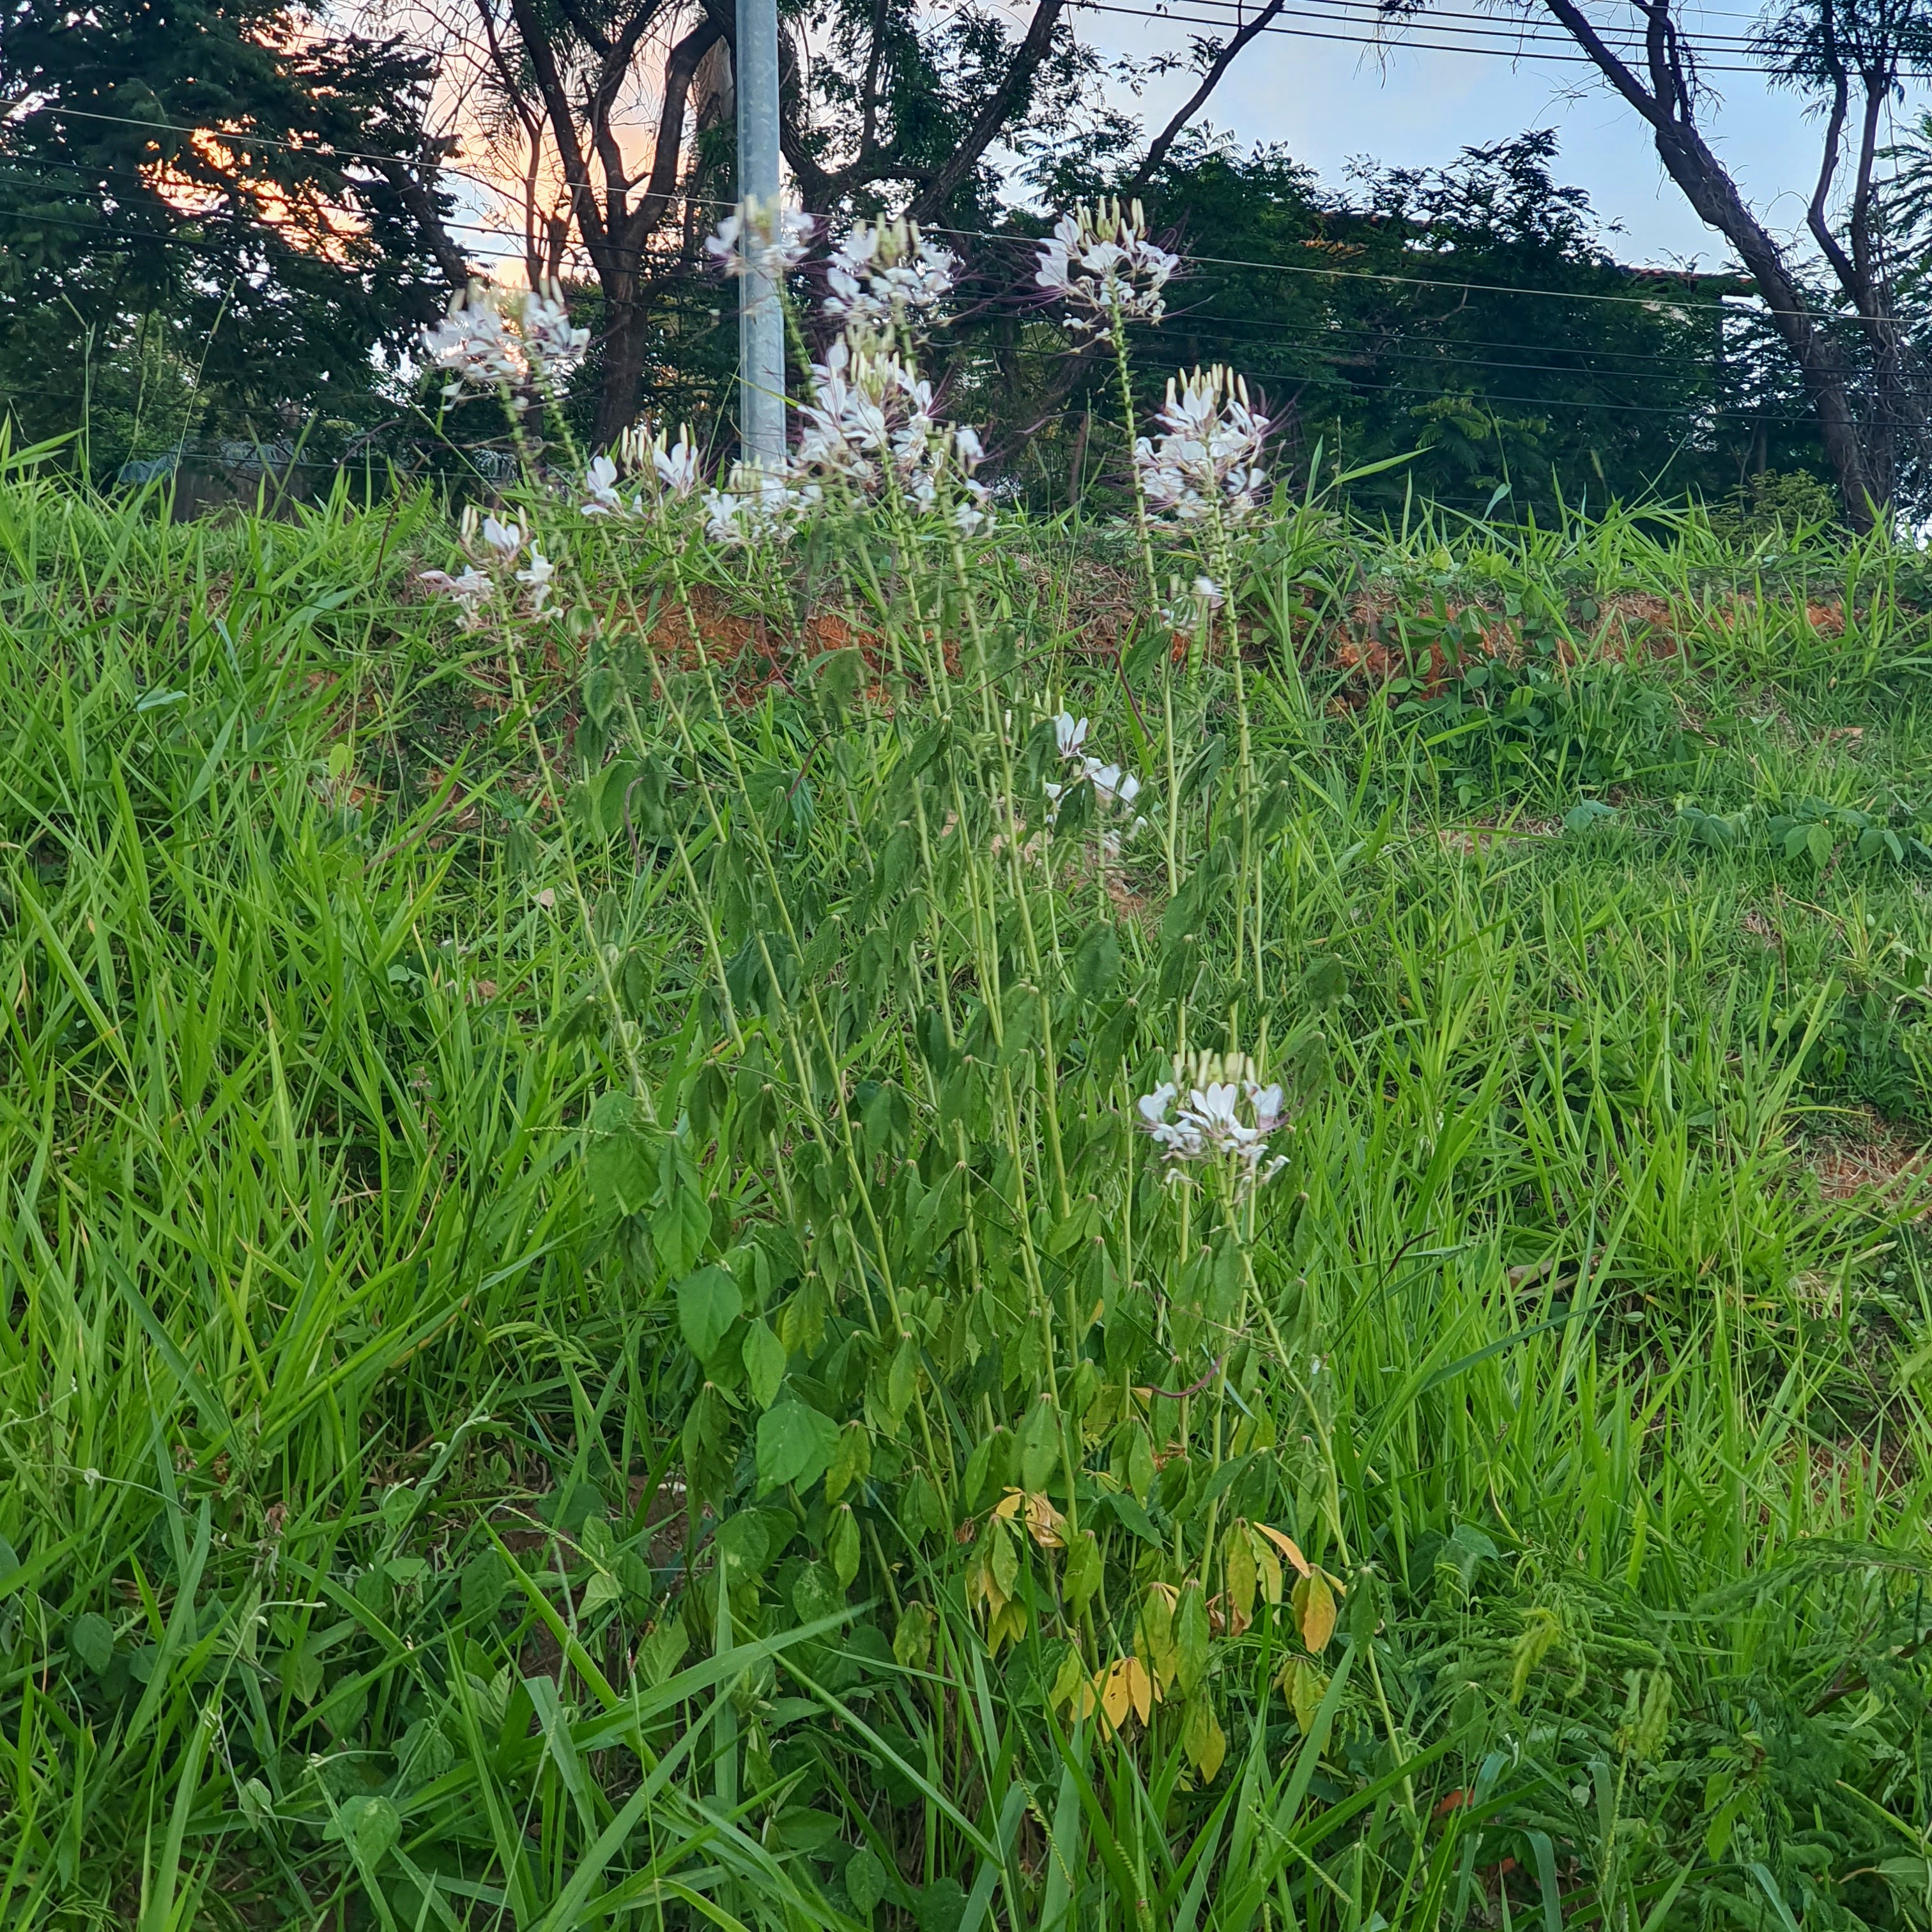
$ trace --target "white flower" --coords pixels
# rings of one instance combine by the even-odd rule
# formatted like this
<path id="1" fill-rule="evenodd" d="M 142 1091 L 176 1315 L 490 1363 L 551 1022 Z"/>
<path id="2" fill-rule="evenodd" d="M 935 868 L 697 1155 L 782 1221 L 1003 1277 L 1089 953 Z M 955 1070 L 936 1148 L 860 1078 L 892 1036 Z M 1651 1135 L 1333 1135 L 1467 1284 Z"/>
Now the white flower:
<path id="1" fill-rule="evenodd" d="M 742 463 L 734 466 L 724 489 L 706 491 L 703 500 L 707 534 L 716 542 L 733 547 L 761 542 L 783 541 L 822 502 L 823 490 L 818 483 L 800 478 L 790 465 L 778 470 Z"/>
<path id="2" fill-rule="evenodd" d="M 438 569 L 418 573 L 418 581 L 450 597 L 458 605 L 465 628 L 472 628 L 477 621 L 478 607 L 494 594 L 494 585 L 488 575 L 469 566 L 457 577 Z"/>
<path id="3" fill-rule="evenodd" d="M 580 514 L 585 517 L 598 518 L 621 513 L 625 506 L 616 488 L 618 473 L 616 464 L 608 454 L 600 454 L 593 459 L 587 468 L 585 485 L 586 500 L 580 506 Z"/>
<path id="4" fill-rule="evenodd" d="M 827 268 L 826 312 L 864 330 L 913 334 L 932 320 L 956 283 L 959 263 L 952 252 L 926 239 L 916 224 L 902 220 L 857 225 L 833 250 Z"/>
<path id="5" fill-rule="evenodd" d="M 517 580 L 527 586 L 530 609 L 533 614 L 541 614 L 544 609 L 556 568 L 553 562 L 544 556 L 540 549 L 532 542 L 529 567 L 515 572 Z"/>
<path id="6" fill-rule="evenodd" d="M 1164 1082 L 1157 1085 L 1152 1093 L 1138 1098 L 1138 1106 L 1144 1119 L 1150 1128 L 1164 1123 L 1167 1110 L 1178 1095 L 1178 1089 L 1173 1082 Z"/>
<path id="7" fill-rule="evenodd" d="M 1102 802 L 1118 809 L 1131 808 L 1141 789 L 1138 777 L 1124 772 L 1119 765 L 1104 764 L 1090 756 L 1083 760 L 1084 773 Z"/>
<path id="8" fill-rule="evenodd" d="M 522 548 L 523 536 L 519 525 L 513 521 L 505 524 L 492 514 L 485 516 L 482 527 L 482 538 L 490 548 L 505 559 L 514 557 Z"/>
<path id="9" fill-rule="evenodd" d="M 572 327 L 560 285 L 554 277 L 526 296 L 522 314 L 522 334 L 530 361 L 551 376 L 565 373 L 581 360 L 589 341 L 588 329 Z"/>
<path id="10" fill-rule="evenodd" d="M 681 430 L 678 442 L 665 448 L 662 435 L 652 448 L 652 465 L 661 489 L 667 494 L 681 500 L 693 494 L 700 479 L 698 451 L 689 440 L 688 429 Z"/>
<path id="11" fill-rule="evenodd" d="M 1054 719 L 1057 749 L 1062 758 L 1070 758 L 1078 756 L 1089 728 L 1089 722 L 1084 718 L 1076 719 L 1070 713 L 1061 712 Z"/>
<path id="12" fill-rule="evenodd" d="M 973 477 L 984 453 L 976 434 L 944 424 L 935 414 L 933 387 L 885 339 L 850 330 L 831 345 L 823 362 L 812 364 L 812 399 L 798 409 L 802 430 L 791 465 L 795 474 L 816 474 L 867 495 L 882 491 L 893 482 L 909 506 L 922 513 L 946 509 L 962 534 L 973 535 L 990 520 L 988 493 Z"/>
<path id="13" fill-rule="evenodd" d="M 523 382 L 528 371 L 521 345 L 507 329 L 494 291 L 474 281 L 453 296 L 446 316 L 438 324 L 424 326 L 421 335 L 422 349 L 430 362 L 450 377 L 443 392 L 445 401 L 458 400 L 465 386 L 479 390 L 499 390 Z"/>
<path id="14" fill-rule="evenodd" d="M 1166 312 L 1162 290 L 1179 265 L 1179 259 L 1148 239 L 1145 214 L 1138 200 L 1126 208 L 1114 199 L 1078 206 L 1060 218 L 1051 237 L 1040 245 L 1036 284 L 1067 304 L 1072 326 L 1094 332 L 1110 326 L 1112 318 L 1157 322 Z"/>
<path id="15" fill-rule="evenodd" d="M 706 242 L 706 250 L 730 276 L 779 278 L 790 272 L 803 260 L 815 227 L 812 218 L 801 212 L 769 205 L 753 196 L 742 201 Z"/>
<path id="16" fill-rule="evenodd" d="M 1138 1102 L 1146 1129 L 1171 1163 L 1226 1159 L 1234 1168 L 1236 1187 L 1243 1192 L 1269 1180 L 1286 1165 L 1286 1156 L 1269 1155 L 1268 1138 L 1282 1124 L 1282 1091 L 1279 1085 L 1262 1086 L 1245 1056 L 1195 1055 L 1191 1061 L 1175 1057 L 1173 1080 L 1162 1082 Z M 1184 1088 L 1187 1097 L 1172 1120 L 1168 1114 Z"/>
<path id="17" fill-rule="evenodd" d="M 614 447 L 616 467 L 624 476 L 644 476 L 656 497 L 682 500 L 694 494 L 701 479 L 698 452 L 692 442 L 688 427 L 681 428 L 676 444 L 668 443 L 667 432 L 661 429 L 653 433 L 646 422 L 640 422 L 622 432 Z"/>
<path id="18" fill-rule="evenodd" d="M 1156 515 L 1184 524 L 1220 514 L 1230 520 L 1240 521 L 1256 510 L 1268 480 L 1259 461 L 1270 424 L 1251 407 L 1244 380 L 1218 364 L 1208 370 L 1195 370 L 1180 386 L 1170 377 L 1166 403 L 1157 418 L 1163 432 L 1156 438 L 1137 437 L 1132 454 L 1135 470 L 1148 506 Z M 1223 593 L 1211 579 L 1200 577 L 1193 585 L 1193 596 L 1209 610 L 1219 605 Z"/>

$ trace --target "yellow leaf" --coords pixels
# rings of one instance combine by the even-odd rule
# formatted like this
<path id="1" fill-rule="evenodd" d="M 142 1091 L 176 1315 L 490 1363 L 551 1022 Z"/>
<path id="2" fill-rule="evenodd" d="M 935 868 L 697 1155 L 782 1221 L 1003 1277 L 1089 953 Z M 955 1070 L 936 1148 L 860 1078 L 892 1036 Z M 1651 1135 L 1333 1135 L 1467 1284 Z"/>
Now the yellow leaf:
<path id="1" fill-rule="evenodd" d="M 1284 1580 L 1281 1563 L 1272 1548 L 1258 1536 L 1252 1538 L 1258 1564 L 1262 1595 L 1270 1606 L 1278 1607 L 1282 1601 Z"/>
<path id="2" fill-rule="evenodd" d="M 1280 1678 L 1281 1688 L 1294 1712 L 1299 1730 L 1306 1736 L 1312 1726 L 1322 1700 L 1328 1689 L 1329 1678 L 1308 1660 L 1290 1658 L 1284 1666 Z"/>
<path id="3" fill-rule="evenodd" d="M 1028 1527 L 1037 1545 L 1046 1550 L 1064 1547 L 1064 1520 L 1045 1495 L 1036 1493 L 1025 1497 L 1024 1507 Z"/>
<path id="4" fill-rule="evenodd" d="M 1144 1725 L 1150 1720 L 1152 1706 L 1157 1693 L 1154 1682 L 1146 1666 L 1137 1658 L 1125 1659 L 1124 1666 L 1134 1708 Z"/>
<path id="5" fill-rule="evenodd" d="M 1124 1721 L 1132 1702 L 1130 1673 L 1132 1666 L 1130 1660 L 1119 1659 L 1104 1673 L 1100 1690 L 1101 1708 L 1111 1730 L 1118 1730 Z"/>
<path id="6" fill-rule="evenodd" d="M 999 1502 L 994 1505 L 992 1514 L 996 1520 L 1009 1520 L 1015 1517 L 1025 1502 L 1023 1492 L 1016 1488 L 1007 1491 Z"/>
<path id="7" fill-rule="evenodd" d="M 1317 1570 L 1307 1579 L 1305 1593 L 1298 1589 L 1297 1594 L 1304 1598 L 1300 1606 L 1300 1628 L 1304 1645 L 1311 1654 L 1318 1654 L 1325 1648 L 1333 1635 L 1336 1621 L 1336 1606 L 1326 1574 Z"/>
<path id="8" fill-rule="evenodd" d="M 1263 1523 L 1255 1526 L 1262 1535 L 1269 1540 L 1288 1561 L 1303 1578 L 1309 1577 L 1312 1568 L 1293 1539 L 1280 1531 Z"/>
<path id="9" fill-rule="evenodd" d="M 1028 1619 L 1025 1606 L 1016 1600 L 1010 1600 L 1004 1604 L 991 1622 L 988 1631 L 988 1647 L 996 1654 L 1003 1642 L 1018 1642 L 1025 1635 Z"/>

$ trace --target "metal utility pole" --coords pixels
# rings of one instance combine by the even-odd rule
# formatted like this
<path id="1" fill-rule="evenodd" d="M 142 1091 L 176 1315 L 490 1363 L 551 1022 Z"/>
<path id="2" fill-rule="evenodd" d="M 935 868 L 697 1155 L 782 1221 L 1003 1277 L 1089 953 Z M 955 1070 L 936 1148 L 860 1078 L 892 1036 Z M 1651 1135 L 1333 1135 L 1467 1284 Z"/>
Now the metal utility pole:
<path id="1" fill-rule="evenodd" d="M 740 202 L 755 200 L 765 220 L 777 219 L 780 190 L 778 33 L 776 0 L 736 0 L 735 86 Z M 752 273 L 741 281 L 740 411 L 742 451 L 746 460 L 774 466 L 783 459 L 786 447 L 784 332 L 782 309 L 776 276 Z"/>

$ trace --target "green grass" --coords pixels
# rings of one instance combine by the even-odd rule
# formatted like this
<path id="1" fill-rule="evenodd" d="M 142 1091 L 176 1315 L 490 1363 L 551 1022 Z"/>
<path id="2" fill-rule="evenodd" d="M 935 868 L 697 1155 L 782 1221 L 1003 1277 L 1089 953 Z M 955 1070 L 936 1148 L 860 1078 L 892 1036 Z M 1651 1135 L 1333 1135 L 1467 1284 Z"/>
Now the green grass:
<path id="1" fill-rule="evenodd" d="M 1910 1171 L 1848 1198 L 1817 1172 L 1885 1168 L 1932 1134 L 1932 752 L 1923 568 L 1883 550 L 1739 556 L 1698 526 L 1366 531 L 1312 505 L 1282 510 L 1244 556 L 1246 664 L 1175 665 L 1142 612 L 1118 663 L 1094 614 L 1136 568 L 1108 532 L 1011 524 L 966 556 L 863 523 L 746 563 L 673 530 L 570 529 L 562 616 L 463 629 L 414 583 L 455 541 L 424 500 L 188 526 L 59 493 L 17 462 L 0 484 L 0 1924 L 22 1926 L 1061 1928 L 1896 1927 L 1932 1922 L 1932 1732 L 1926 1703 L 1932 1262 Z M 1287 1088 L 1286 1169 L 1244 1198 L 1218 1169 L 1170 1186 L 1134 1107 L 1181 1047 L 1254 1053 Z M 1074 805 L 1045 837 L 1052 692 L 1093 721 L 1088 748 L 1138 769 L 1153 825 L 1114 866 Z M 1352 681 L 1329 646 L 1366 599 L 1400 652 L 1442 644 L 1475 601 L 1526 640 L 1480 682 Z M 1614 593 L 1667 599 L 1674 651 L 1610 650 Z M 1115 1730 L 1090 1712 L 1094 1676 L 1161 1697 Z"/>

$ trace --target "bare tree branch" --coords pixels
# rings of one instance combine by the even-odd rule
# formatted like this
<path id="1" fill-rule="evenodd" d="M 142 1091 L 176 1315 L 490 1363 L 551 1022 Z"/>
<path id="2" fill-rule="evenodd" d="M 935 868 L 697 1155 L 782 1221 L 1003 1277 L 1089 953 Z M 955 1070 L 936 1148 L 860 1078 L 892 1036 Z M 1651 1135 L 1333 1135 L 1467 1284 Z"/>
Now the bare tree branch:
<path id="1" fill-rule="evenodd" d="M 955 194 L 977 166 L 988 147 L 1010 124 L 1020 101 L 1051 48 L 1054 33 L 1070 0 L 1038 0 L 1032 20 L 1000 82 L 986 101 L 953 154 L 926 179 L 906 212 L 911 220 L 929 221 L 945 210 Z"/>
<path id="2" fill-rule="evenodd" d="M 1164 160 L 1174 143 L 1214 91 L 1235 58 L 1282 11 L 1286 0 L 1271 0 L 1252 20 L 1243 26 L 1215 57 L 1195 91 L 1150 144 L 1128 188 L 1127 194 L 1136 196 L 1143 190 Z"/>
<path id="3" fill-rule="evenodd" d="M 1800 370 L 1848 516 L 1856 527 L 1870 528 L 1889 493 L 1888 466 L 1874 474 L 1852 406 L 1849 370 L 1838 344 L 1809 308 L 1780 246 L 1746 206 L 1732 178 L 1695 124 L 1693 83 L 1668 0 L 1634 0 L 1646 20 L 1646 56 L 1651 85 L 1647 86 L 1606 44 L 1574 0 L 1544 0 L 1546 7 L 1618 92 L 1651 126 L 1660 160 L 1697 214 L 1731 242 L 1768 305 L 1772 321 Z"/>

